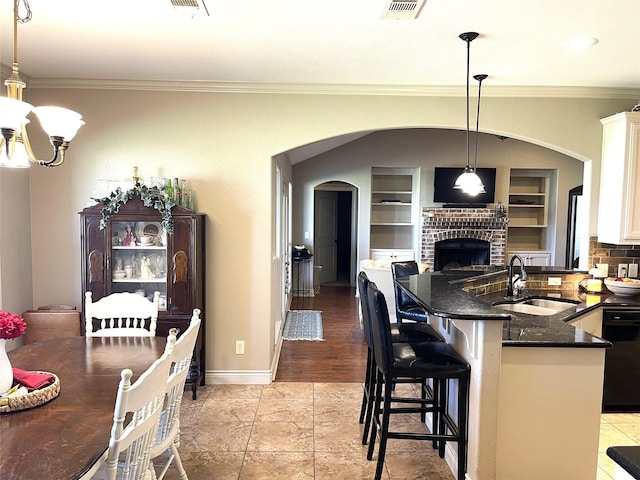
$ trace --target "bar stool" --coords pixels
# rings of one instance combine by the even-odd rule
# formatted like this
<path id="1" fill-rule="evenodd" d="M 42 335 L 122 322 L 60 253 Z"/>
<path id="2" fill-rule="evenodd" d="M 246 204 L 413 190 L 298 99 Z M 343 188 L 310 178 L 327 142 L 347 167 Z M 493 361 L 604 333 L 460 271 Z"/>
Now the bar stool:
<path id="1" fill-rule="evenodd" d="M 369 445 L 367 455 L 368 461 L 373 458 L 376 435 L 379 429 L 379 443 L 375 480 L 381 479 L 388 439 L 427 440 L 438 443 L 439 455 L 443 459 L 446 442 L 450 441 L 458 443 L 458 480 L 464 480 L 466 469 L 468 402 L 468 396 L 470 380 L 470 365 L 456 353 L 451 346 L 443 342 L 393 343 L 391 335 L 387 305 L 384 296 L 374 283 L 369 283 L 367 298 L 371 315 L 371 324 L 376 370 L 374 401 L 374 409 L 371 421 Z M 433 433 L 401 432 L 389 431 L 390 414 L 437 412 L 438 420 L 434 420 Z M 432 378 L 438 387 L 433 402 L 417 397 L 393 397 L 394 380 L 407 378 L 427 380 Z M 456 422 L 448 413 L 448 382 L 454 379 L 458 381 L 457 410 Z M 392 407 L 392 402 L 408 406 Z"/>
<path id="2" fill-rule="evenodd" d="M 367 443 L 373 408 L 376 366 L 373 351 L 373 342 L 371 326 L 371 315 L 367 298 L 367 292 L 370 281 L 365 272 L 361 271 L 358 276 L 358 289 L 362 314 L 364 335 L 368 345 L 365 377 L 359 423 L 364 425 L 362 440 L 363 445 Z M 430 325 L 418 323 L 409 323 L 405 324 L 390 324 L 392 342 L 398 342 L 443 342 L 442 338 Z M 424 400 L 433 399 L 435 393 L 427 384 L 425 380 L 401 379 L 399 383 L 420 383 Z M 424 412 L 421 419 L 425 420 Z"/>
<path id="3" fill-rule="evenodd" d="M 427 312 L 420 306 L 400 287 L 395 283 L 396 279 L 411 275 L 418 274 L 419 269 L 416 261 L 404 261 L 402 262 L 394 262 L 390 264 L 394 284 L 396 319 L 397 323 L 402 323 L 403 319 L 419 322 L 427 322 L 429 318 Z"/>

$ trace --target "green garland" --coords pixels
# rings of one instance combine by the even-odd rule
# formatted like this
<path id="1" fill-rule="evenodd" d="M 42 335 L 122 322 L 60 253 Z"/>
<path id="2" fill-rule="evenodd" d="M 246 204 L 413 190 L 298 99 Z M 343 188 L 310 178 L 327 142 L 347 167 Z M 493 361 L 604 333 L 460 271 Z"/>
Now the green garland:
<path id="1" fill-rule="evenodd" d="M 166 197 L 164 192 L 157 187 L 148 187 L 137 182 L 132 189 L 124 191 L 118 186 L 108 197 L 100 198 L 91 198 L 104 206 L 101 211 L 102 217 L 100 221 L 100 229 L 106 228 L 109 219 L 114 215 L 118 213 L 121 205 L 126 203 L 136 195 L 140 197 L 145 207 L 152 207 L 160 212 L 162 219 L 161 223 L 167 234 L 172 234 L 174 224 L 171 212 L 171 209 L 175 204 L 172 200 Z"/>

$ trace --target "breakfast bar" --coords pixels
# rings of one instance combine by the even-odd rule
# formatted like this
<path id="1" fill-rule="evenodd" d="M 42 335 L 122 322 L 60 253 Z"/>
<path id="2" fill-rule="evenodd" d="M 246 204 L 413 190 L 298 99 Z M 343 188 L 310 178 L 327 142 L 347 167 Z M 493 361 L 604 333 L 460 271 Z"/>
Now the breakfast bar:
<path id="1" fill-rule="evenodd" d="M 544 308 L 516 311 L 513 298 L 505 298 L 506 271 L 498 268 L 493 271 L 453 271 L 428 273 L 401 278 L 396 283 L 429 312 L 432 324 L 443 336 L 471 365 L 471 375 L 467 478 L 471 480 L 538 480 L 569 479 L 582 480 L 596 477 L 605 352 L 610 343 L 569 323 L 595 308 L 573 298 L 563 298 L 559 292 L 528 291 L 526 295 L 550 301 L 548 305 L 566 303 L 556 311 Z M 455 475 L 456 445 L 447 445 L 446 460 Z M 566 296 L 576 297 L 573 291 Z"/>

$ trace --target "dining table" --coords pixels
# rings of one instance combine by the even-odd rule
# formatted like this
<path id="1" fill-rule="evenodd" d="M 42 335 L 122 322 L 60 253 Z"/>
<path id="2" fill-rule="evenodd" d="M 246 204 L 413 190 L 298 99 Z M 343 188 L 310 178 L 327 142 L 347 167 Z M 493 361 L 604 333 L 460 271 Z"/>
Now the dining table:
<path id="1" fill-rule="evenodd" d="M 0 480 L 48 479 L 82 479 L 105 453 L 108 447 L 121 371 L 126 368 L 132 369 L 134 382 L 164 351 L 167 340 L 163 337 L 72 337 L 27 344 L 7 353 L 13 367 L 28 371 L 50 372 L 58 376 L 60 384 L 60 393 L 47 403 L 27 409 L 0 413 Z"/>

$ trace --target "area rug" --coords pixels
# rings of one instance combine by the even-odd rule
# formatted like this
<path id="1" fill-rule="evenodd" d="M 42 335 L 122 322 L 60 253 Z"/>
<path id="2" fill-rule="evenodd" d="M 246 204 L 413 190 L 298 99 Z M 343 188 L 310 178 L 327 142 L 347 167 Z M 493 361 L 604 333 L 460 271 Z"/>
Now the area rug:
<path id="1" fill-rule="evenodd" d="M 323 341 L 322 313 L 320 311 L 304 310 L 295 310 L 287 312 L 285 322 L 283 329 L 283 340 L 298 340 L 319 341 Z"/>

